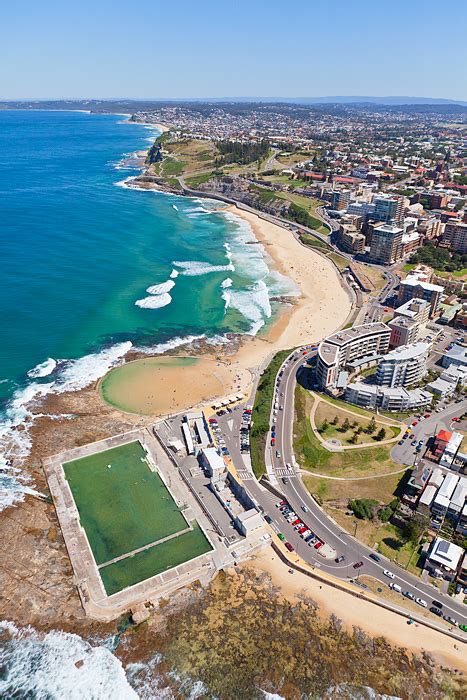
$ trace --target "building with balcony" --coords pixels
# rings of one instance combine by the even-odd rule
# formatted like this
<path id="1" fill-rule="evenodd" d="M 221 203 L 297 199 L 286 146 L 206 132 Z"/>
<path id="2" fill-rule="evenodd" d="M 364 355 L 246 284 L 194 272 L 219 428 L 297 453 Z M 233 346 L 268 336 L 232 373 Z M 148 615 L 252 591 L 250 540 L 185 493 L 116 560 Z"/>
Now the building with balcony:
<path id="1" fill-rule="evenodd" d="M 384 223 L 374 227 L 372 231 L 369 256 L 372 261 L 376 263 L 387 265 L 393 264 L 402 258 L 404 247 L 403 242 L 404 228 L 388 223 Z"/>
<path id="2" fill-rule="evenodd" d="M 394 348 L 405 345 L 411 344 L 416 342 L 420 331 L 420 323 L 416 320 L 402 316 L 394 318 L 387 324 L 391 330 L 390 343 L 390 347 Z"/>
<path id="3" fill-rule="evenodd" d="M 394 387 L 402 387 L 407 388 L 416 385 L 422 379 L 426 372 L 426 364 L 431 344 L 426 342 L 419 342 L 414 344 L 397 347 L 385 355 L 379 364 L 376 375 L 376 383 L 381 386 Z"/>
<path id="4" fill-rule="evenodd" d="M 389 348 L 390 329 L 385 323 L 377 322 L 362 325 L 339 331 L 328 337 L 320 343 L 318 350 L 316 373 L 318 384 L 322 389 L 333 389 L 337 388 L 341 374 L 349 363 L 366 357 L 370 359 L 385 354 Z"/>

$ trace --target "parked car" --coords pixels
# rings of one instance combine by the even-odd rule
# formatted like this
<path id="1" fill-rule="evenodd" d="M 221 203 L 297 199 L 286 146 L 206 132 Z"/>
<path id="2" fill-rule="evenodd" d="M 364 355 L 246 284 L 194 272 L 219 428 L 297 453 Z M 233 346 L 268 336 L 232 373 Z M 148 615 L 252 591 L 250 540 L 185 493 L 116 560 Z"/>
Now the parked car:
<path id="1" fill-rule="evenodd" d="M 376 554 L 372 552 L 372 553 L 369 554 L 369 558 L 370 558 L 377 562 L 381 561 L 381 558 Z"/>
<path id="2" fill-rule="evenodd" d="M 269 524 L 273 523 L 272 522 L 272 518 L 268 515 L 265 515 L 264 517 L 266 522 Z"/>
<path id="3" fill-rule="evenodd" d="M 389 587 L 393 590 L 397 592 L 402 593 L 402 589 L 400 585 L 394 582 L 389 583 Z"/>
<path id="4" fill-rule="evenodd" d="M 339 555 L 335 560 L 336 563 L 340 563 L 346 560 L 344 555 Z"/>
<path id="5" fill-rule="evenodd" d="M 362 567 L 364 564 L 364 562 L 360 561 L 361 562 L 356 562 L 353 566 L 354 569 L 358 569 Z"/>
<path id="6" fill-rule="evenodd" d="M 271 440 L 271 446 L 275 446 L 276 442 L 276 441 L 275 437 L 272 437 Z"/>
<path id="7" fill-rule="evenodd" d="M 423 599 L 419 597 L 417 597 L 416 599 L 415 597 L 415 602 L 422 607 L 426 608 L 427 606 L 427 602 Z"/>
<path id="8" fill-rule="evenodd" d="M 443 615 L 442 611 L 439 608 L 432 606 L 429 608 L 430 612 L 431 612 L 439 617 L 442 617 Z"/>
<path id="9" fill-rule="evenodd" d="M 281 458 L 281 452 L 280 450 L 276 450 L 276 458 Z"/>
<path id="10" fill-rule="evenodd" d="M 453 625 L 457 627 L 458 623 L 456 619 L 448 615 L 443 615 L 443 619 Z"/>
<path id="11" fill-rule="evenodd" d="M 441 602 L 434 600 L 432 601 L 432 605 L 438 608 L 442 608 L 443 606 L 443 604 Z"/>
<path id="12" fill-rule="evenodd" d="M 409 591 L 404 591 L 402 595 L 411 600 L 414 600 L 415 598 L 414 594 Z"/>
<path id="13" fill-rule="evenodd" d="M 394 579 L 395 579 L 395 576 L 391 571 L 387 570 L 383 570 L 383 574 L 389 578 Z"/>
<path id="14" fill-rule="evenodd" d="M 278 537 L 281 541 L 285 541 L 285 537 L 282 533 L 278 533 Z"/>
<path id="15" fill-rule="evenodd" d="M 291 552 L 294 551 L 294 548 L 292 544 L 286 541 L 285 546 L 287 549 L 287 550 Z"/>
<path id="16" fill-rule="evenodd" d="M 418 421 L 416 420 L 414 420 L 411 425 L 414 426 L 416 426 L 418 423 Z"/>
<path id="17" fill-rule="evenodd" d="M 318 540 L 314 546 L 314 548 L 318 550 L 319 549 L 323 546 L 323 542 L 322 542 Z"/>

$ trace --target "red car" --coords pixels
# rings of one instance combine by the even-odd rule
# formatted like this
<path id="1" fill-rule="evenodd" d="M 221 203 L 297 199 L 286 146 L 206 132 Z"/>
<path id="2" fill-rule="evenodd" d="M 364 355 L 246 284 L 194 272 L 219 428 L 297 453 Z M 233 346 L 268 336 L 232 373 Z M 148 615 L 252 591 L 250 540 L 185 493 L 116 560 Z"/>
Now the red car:
<path id="1" fill-rule="evenodd" d="M 271 446 L 274 446 L 276 443 L 276 438 L 271 438 Z"/>
<path id="2" fill-rule="evenodd" d="M 217 424 L 217 420 L 215 418 L 211 417 L 210 419 L 209 417 L 209 423 L 213 424 Z"/>
<path id="3" fill-rule="evenodd" d="M 318 550 L 319 549 L 323 546 L 323 543 L 319 541 L 314 545 L 314 548 Z"/>
<path id="4" fill-rule="evenodd" d="M 454 417 L 453 420 L 453 422 L 459 422 L 460 420 L 460 418 L 458 417 Z"/>
<path id="5" fill-rule="evenodd" d="M 294 551 L 294 548 L 291 543 L 287 542 L 286 541 L 285 546 L 290 552 Z"/>
<path id="6" fill-rule="evenodd" d="M 300 534 L 301 534 L 307 530 L 308 528 L 305 526 L 301 526 L 303 527 L 300 527 L 298 531 L 299 533 Z"/>
<path id="7" fill-rule="evenodd" d="M 363 566 L 365 564 L 362 561 L 355 563 L 353 566 L 354 569 L 357 569 Z"/>
<path id="8" fill-rule="evenodd" d="M 416 426 L 418 423 L 418 421 L 416 420 L 412 422 L 412 426 Z"/>
<path id="9" fill-rule="evenodd" d="M 297 525 L 301 522 L 300 519 L 297 518 L 296 520 L 292 522 L 292 526 L 296 526 Z"/>
<path id="10" fill-rule="evenodd" d="M 426 419 L 430 417 L 431 415 L 430 413 L 426 413 L 425 415 L 424 413 L 424 418 Z"/>

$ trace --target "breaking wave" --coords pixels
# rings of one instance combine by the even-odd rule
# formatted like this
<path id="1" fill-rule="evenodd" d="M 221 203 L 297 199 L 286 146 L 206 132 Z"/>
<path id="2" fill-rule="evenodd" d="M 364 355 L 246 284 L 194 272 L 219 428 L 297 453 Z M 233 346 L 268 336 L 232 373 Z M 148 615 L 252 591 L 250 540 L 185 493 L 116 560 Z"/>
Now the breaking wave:
<path id="1" fill-rule="evenodd" d="M 38 416 L 31 411 L 35 403 L 48 395 L 79 391 L 100 378 L 113 366 L 119 362 L 133 346 L 129 341 L 111 346 L 100 351 L 74 360 L 63 360 L 59 362 L 60 368 L 56 368 L 57 375 L 55 381 L 44 383 L 36 380 L 25 387 L 16 390 L 7 405 L 0 423 L 0 510 L 23 500 L 26 494 L 38 494 L 31 486 L 32 481 L 30 476 L 13 465 L 13 459 L 21 460 L 29 454 L 32 444 L 29 430 Z"/>
<path id="2" fill-rule="evenodd" d="M 213 265 L 207 262 L 195 261 L 174 261 L 173 265 L 180 268 L 180 274 L 187 276 L 198 276 L 215 272 L 236 271 L 234 266 L 231 262 L 227 265 Z"/>
<path id="3" fill-rule="evenodd" d="M 138 693 L 130 686 L 121 663 L 105 646 L 94 646 L 77 635 L 60 631 L 53 631 L 43 634 L 30 627 L 20 629 L 10 622 L 0 622 L 0 630 L 7 638 L 0 649 L 0 665 L 2 672 L 0 679 L 0 696 L 4 698 L 34 698 L 38 700 L 65 698 L 69 700 L 82 700 L 86 698 L 93 700 L 138 700 Z"/>
<path id="4" fill-rule="evenodd" d="M 165 293 L 146 297 L 135 302 L 135 305 L 141 308 L 154 309 L 161 308 L 170 304 L 172 300 L 171 294 Z"/>
<path id="5" fill-rule="evenodd" d="M 51 374 L 55 369 L 57 365 L 57 361 L 52 358 L 48 358 L 48 359 L 38 365 L 32 369 L 28 371 L 27 375 L 31 378 L 39 378 L 47 376 Z"/>
<path id="6" fill-rule="evenodd" d="M 247 319 L 252 322 L 248 333 L 254 336 L 265 323 L 265 318 L 270 318 L 272 313 L 269 297 L 268 288 L 264 281 L 261 280 L 246 290 L 231 290 L 226 294 L 229 294 L 228 307 L 235 309 Z M 224 298 L 225 289 L 222 295 L 227 304 L 226 296 Z"/>
<path id="7" fill-rule="evenodd" d="M 160 284 L 152 285 L 146 289 L 147 293 L 154 295 L 157 295 L 167 293 L 175 286 L 175 282 L 171 279 L 170 279 L 165 282 Z"/>

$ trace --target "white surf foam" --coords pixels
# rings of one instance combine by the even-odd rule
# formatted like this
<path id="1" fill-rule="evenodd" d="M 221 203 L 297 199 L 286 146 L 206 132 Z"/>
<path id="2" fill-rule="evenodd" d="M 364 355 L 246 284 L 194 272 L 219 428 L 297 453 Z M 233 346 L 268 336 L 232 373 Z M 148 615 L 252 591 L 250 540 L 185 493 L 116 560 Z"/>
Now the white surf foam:
<path id="1" fill-rule="evenodd" d="M 40 633 L 29 626 L 21 629 L 9 622 L 0 622 L 0 631 L 7 637 L 0 649 L 0 665 L 2 672 L 0 679 L 0 696 L 4 698 L 29 697 L 39 700 L 66 698 L 70 700 L 82 700 L 86 698 L 94 700 L 138 700 L 138 693 L 130 686 L 121 663 L 106 647 L 100 645 L 94 646 L 77 635 L 58 631 Z"/>
<path id="2" fill-rule="evenodd" d="M 234 308 L 252 323 L 248 334 L 255 335 L 264 324 L 266 318 L 270 318 L 272 312 L 269 297 L 268 289 L 264 281 L 261 280 L 248 289 L 244 290 L 236 290 L 232 289 L 228 292 L 230 296 L 229 303 L 229 308 Z"/>
<path id="3" fill-rule="evenodd" d="M 173 269 L 170 274 L 170 278 L 172 279 L 176 279 L 179 275 L 179 272 L 175 269 Z"/>
<path id="4" fill-rule="evenodd" d="M 32 369 L 28 371 L 27 375 L 31 378 L 39 378 L 47 376 L 51 374 L 57 366 L 57 362 L 53 358 L 49 358 Z"/>
<path id="5" fill-rule="evenodd" d="M 135 302 L 135 305 L 141 308 L 150 309 L 156 309 L 161 308 L 170 304 L 172 300 L 171 294 L 166 293 L 146 297 Z"/>
<path id="6" fill-rule="evenodd" d="M 138 352 L 154 355 L 161 354 L 177 348 L 177 347 L 190 344 L 200 340 L 205 340 L 207 336 L 203 335 L 194 336 L 176 337 L 166 342 L 150 346 L 141 346 L 137 348 Z"/>
<path id="7" fill-rule="evenodd" d="M 118 363 L 131 348 L 133 343 L 129 342 L 114 345 L 101 351 L 73 360 L 61 361 L 58 376 L 54 381 L 46 383 L 34 382 L 16 391 L 7 405 L 0 423 L 0 510 L 23 500 L 27 493 L 39 493 L 33 489 L 30 476 L 24 471 L 20 471 L 12 465 L 12 460 L 22 460 L 29 454 L 31 447 L 30 429 L 38 414 L 33 414 L 32 409 L 37 401 L 51 394 L 77 391 L 87 386 L 101 377 L 113 366 Z"/>
<path id="8" fill-rule="evenodd" d="M 228 277 L 221 283 L 221 287 L 222 289 L 226 289 L 231 287 L 233 283 L 232 279 Z"/>
<path id="9" fill-rule="evenodd" d="M 170 279 L 165 282 L 160 284 L 152 285 L 146 289 L 147 293 L 154 295 L 158 295 L 170 292 L 171 289 L 175 286 L 175 282 L 171 279 Z"/>
<path id="10" fill-rule="evenodd" d="M 173 265 L 182 269 L 181 270 L 180 274 L 187 276 L 199 276 L 215 272 L 236 271 L 234 266 L 231 262 L 227 265 L 213 265 L 209 263 L 198 261 L 174 261 Z"/>

